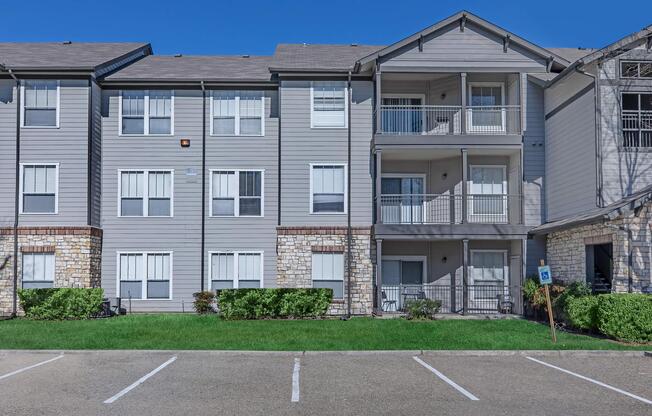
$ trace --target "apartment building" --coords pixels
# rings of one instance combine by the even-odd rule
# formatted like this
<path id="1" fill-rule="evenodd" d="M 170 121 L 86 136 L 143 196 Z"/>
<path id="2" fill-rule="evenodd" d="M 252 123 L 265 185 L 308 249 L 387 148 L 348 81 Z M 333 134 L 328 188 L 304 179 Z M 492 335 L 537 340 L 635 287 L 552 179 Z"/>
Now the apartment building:
<path id="1" fill-rule="evenodd" d="M 652 147 L 650 124 L 652 83 L 649 28 L 601 49 L 542 48 L 465 10 L 388 46 L 280 44 L 272 56 L 158 56 L 148 44 L 34 43 L 0 43 L 0 188 L 6 197 L 0 200 L 0 246 L 7 265 L 0 271 L 0 311 L 14 311 L 14 287 L 103 287 L 108 298 L 118 298 L 133 311 L 180 311 L 190 308 L 194 291 L 230 288 L 273 287 L 328 287 L 335 293 L 329 313 L 365 315 L 400 311 L 407 300 L 424 297 L 442 300 L 444 311 L 469 313 L 520 312 L 520 284 L 547 257 L 559 279 L 609 283 L 608 290 L 643 290 L 650 285 L 650 218 L 647 214 L 652 182 L 647 151 Z M 571 239 L 574 251 L 564 251 Z"/>

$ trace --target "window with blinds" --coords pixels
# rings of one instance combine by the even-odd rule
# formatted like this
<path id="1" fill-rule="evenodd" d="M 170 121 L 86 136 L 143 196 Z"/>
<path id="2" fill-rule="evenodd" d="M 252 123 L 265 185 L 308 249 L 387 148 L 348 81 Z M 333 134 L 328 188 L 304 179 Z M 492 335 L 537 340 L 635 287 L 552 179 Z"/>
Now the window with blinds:
<path id="1" fill-rule="evenodd" d="M 262 287 L 263 269 L 263 252 L 258 252 L 237 251 L 235 252 L 217 252 L 211 253 L 210 263 L 211 287 L 214 290 L 237 288 L 257 288 Z"/>
<path id="2" fill-rule="evenodd" d="M 346 187 L 346 174 L 345 169 L 346 165 L 311 165 L 311 213 L 346 213 L 345 197 Z"/>
<path id="3" fill-rule="evenodd" d="M 138 216 L 161 217 L 172 217 L 173 171 L 144 171 L 120 171 L 120 216 Z"/>
<path id="4" fill-rule="evenodd" d="M 217 136 L 260 136 L 264 135 L 264 93 L 261 91 L 226 91 L 218 90 L 212 92 L 211 109 L 211 134 Z"/>
<path id="5" fill-rule="evenodd" d="M 121 92 L 120 131 L 122 135 L 169 135 L 173 134 L 173 92 L 169 90 L 125 90 Z"/>
<path id="6" fill-rule="evenodd" d="M 22 194 L 21 203 L 22 207 L 21 212 L 24 214 L 57 214 L 58 171 L 58 165 L 52 164 L 50 165 L 21 165 L 22 169 Z"/>
<path id="7" fill-rule="evenodd" d="M 311 127 L 338 127 L 343 128 L 347 126 L 347 119 L 346 115 L 347 105 L 347 91 L 345 82 L 333 81 L 314 81 L 311 87 Z"/>
<path id="8" fill-rule="evenodd" d="M 25 80 L 23 86 L 24 95 L 23 106 L 23 126 L 28 127 L 58 127 L 59 81 L 53 80 Z"/>
<path id="9" fill-rule="evenodd" d="M 263 216 L 263 171 L 257 171 L 224 170 L 225 171 L 213 171 L 211 175 L 211 216 L 252 216 L 254 217 Z"/>
<path id="10" fill-rule="evenodd" d="M 55 275 L 55 253 L 22 253 L 22 284 L 23 288 L 48 288 L 53 286 Z"/>
<path id="11" fill-rule="evenodd" d="M 138 253 L 119 253 L 119 269 L 118 273 L 119 277 L 119 296 L 123 298 L 142 299 L 171 299 L 171 276 L 172 270 L 171 261 L 171 253 L 147 252 Z"/>
<path id="12" fill-rule="evenodd" d="M 343 299 L 344 264 L 344 253 L 332 253 L 312 252 L 312 285 L 316 288 L 329 288 L 333 290 L 333 297 L 336 299 Z"/>

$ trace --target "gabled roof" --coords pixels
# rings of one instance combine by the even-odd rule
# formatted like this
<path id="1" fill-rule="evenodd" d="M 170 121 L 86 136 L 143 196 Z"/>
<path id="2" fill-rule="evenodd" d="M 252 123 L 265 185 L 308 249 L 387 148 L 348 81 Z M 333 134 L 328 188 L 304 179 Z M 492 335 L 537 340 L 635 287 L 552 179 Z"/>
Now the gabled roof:
<path id="1" fill-rule="evenodd" d="M 288 71 L 307 72 L 312 71 L 345 72 L 352 70 L 357 60 L 383 48 L 383 46 L 361 45 L 353 44 L 349 45 L 315 44 L 279 44 L 275 50 L 274 61 L 270 69 L 274 72 L 281 71 Z"/>
<path id="2" fill-rule="evenodd" d="M 563 58 L 572 63 L 582 58 L 591 53 L 596 51 L 598 49 L 592 48 L 580 48 L 582 47 L 574 48 L 555 48 L 551 47 L 546 49 Z"/>
<path id="3" fill-rule="evenodd" d="M 360 59 L 359 64 L 364 65 L 374 61 L 378 58 L 393 52 L 420 39 L 449 25 L 462 20 L 473 23 L 485 29 L 502 37 L 509 37 L 510 41 L 546 59 L 552 58 L 555 62 L 559 63 L 564 67 L 571 63 L 568 60 L 556 54 L 551 51 L 534 44 L 485 20 L 467 11 L 463 10 L 433 25 L 418 32 L 384 48 L 374 52 Z"/>
<path id="4" fill-rule="evenodd" d="M 556 221 L 550 222 L 534 228 L 529 232 L 532 234 L 546 234 L 579 226 L 613 220 L 630 213 L 648 203 L 652 202 L 652 186 L 649 186 L 637 192 L 614 203 L 602 208 L 596 208 L 577 215 L 567 217 Z"/>
<path id="5" fill-rule="evenodd" d="M 243 81 L 259 82 L 270 81 L 271 77 L 269 66 L 272 61 L 272 56 L 162 56 L 150 55 L 106 77 L 104 81 L 137 82 L 155 81 L 164 82 L 202 81 L 213 82 Z"/>
<path id="6" fill-rule="evenodd" d="M 627 47 L 641 40 L 652 36 L 652 25 L 649 25 L 641 30 L 633 33 L 622 38 L 617 41 L 606 46 L 600 49 L 595 50 L 581 59 L 583 65 L 588 64 L 598 59 L 622 53 L 623 49 L 627 49 Z"/>
<path id="7" fill-rule="evenodd" d="M 53 42 L 33 43 L 12 42 L 8 43 L 0 43 L 0 63 L 13 71 L 24 71 L 28 70 L 39 71 L 95 71 L 104 66 L 109 65 L 139 51 L 146 55 L 151 53 L 151 47 L 149 43 L 101 43 Z"/>

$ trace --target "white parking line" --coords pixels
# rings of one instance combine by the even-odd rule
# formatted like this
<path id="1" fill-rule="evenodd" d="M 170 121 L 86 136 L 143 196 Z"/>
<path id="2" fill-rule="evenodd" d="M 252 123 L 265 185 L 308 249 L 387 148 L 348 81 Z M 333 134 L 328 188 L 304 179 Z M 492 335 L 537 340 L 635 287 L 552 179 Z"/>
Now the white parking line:
<path id="1" fill-rule="evenodd" d="M 579 378 L 617 392 L 648 404 L 652 405 L 652 401 L 642 397 L 633 394 L 623 390 L 604 383 L 590 378 L 573 372 L 556 366 L 542 361 L 528 356 L 525 357 L 530 360 L 546 366 L 560 371 L 565 373 Z"/>
<path id="2" fill-rule="evenodd" d="M 442 380 L 457 390 L 469 399 L 475 401 L 479 400 L 477 397 L 459 385 L 431 366 L 419 358 L 415 356 L 412 358 L 421 365 L 433 373 Z"/>
<path id="3" fill-rule="evenodd" d="M 138 380 L 115 395 L 108 399 L 103 402 L 106 404 L 111 404 L 124 395 L 141 384 L 161 370 L 176 360 L 178 356 L 173 356 L 154 370 L 142 377 Z"/>
<path id="4" fill-rule="evenodd" d="M 300 359 L 295 357 L 292 378 L 292 393 L 291 402 L 299 402 L 300 396 L 300 385 L 299 381 L 300 365 Z"/>
<path id="5" fill-rule="evenodd" d="M 42 365 L 52 362 L 61 358 L 63 358 L 64 354 L 61 354 L 51 359 L 26 367 L 20 369 L 0 376 L 0 380 L 4 379 L 23 372 Z"/>

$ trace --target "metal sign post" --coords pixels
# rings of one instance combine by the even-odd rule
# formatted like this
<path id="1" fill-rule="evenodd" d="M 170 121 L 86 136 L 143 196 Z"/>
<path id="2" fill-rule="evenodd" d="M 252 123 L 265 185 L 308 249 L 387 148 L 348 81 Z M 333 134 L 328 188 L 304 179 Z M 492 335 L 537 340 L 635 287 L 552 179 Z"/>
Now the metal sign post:
<path id="1" fill-rule="evenodd" d="M 540 260 L 540 266 L 538 269 L 540 282 L 544 287 L 550 326 L 552 339 L 555 344 L 556 342 L 556 337 L 552 307 L 549 291 L 549 284 L 552 284 L 552 277 L 550 267 L 545 265 L 544 260 Z"/>

